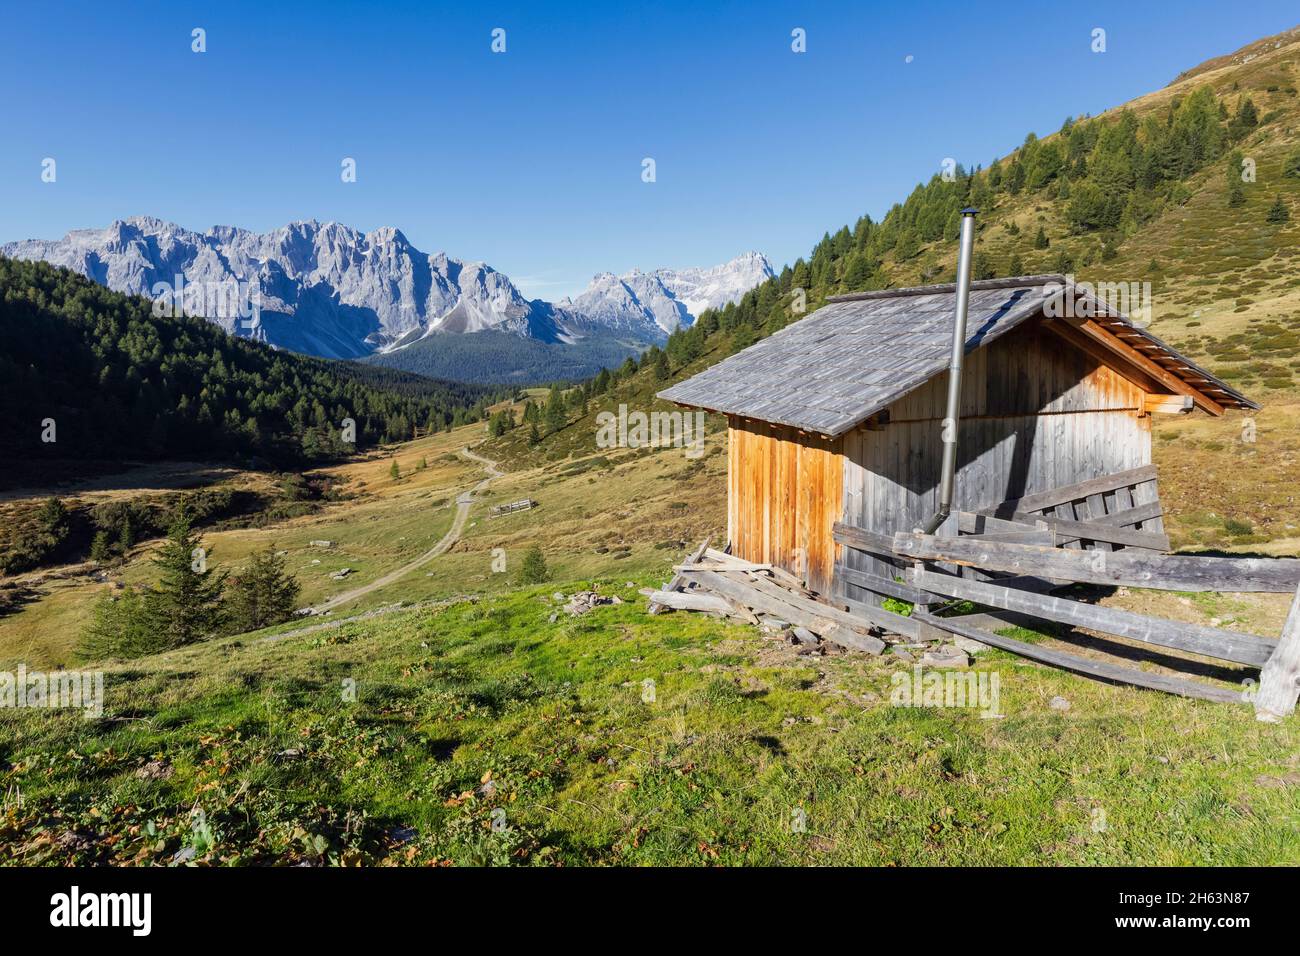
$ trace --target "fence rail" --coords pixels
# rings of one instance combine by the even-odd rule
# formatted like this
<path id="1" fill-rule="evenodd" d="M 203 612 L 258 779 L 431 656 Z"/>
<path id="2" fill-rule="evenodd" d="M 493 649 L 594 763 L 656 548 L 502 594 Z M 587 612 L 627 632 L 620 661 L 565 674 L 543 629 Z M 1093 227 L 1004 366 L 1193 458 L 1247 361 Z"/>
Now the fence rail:
<path id="1" fill-rule="evenodd" d="M 849 586 L 866 591 L 875 598 L 896 598 L 914 603 L 908 627 L 897 632 L 912 636 L 936 631 L 961 636 L 1095 678 L 1216 701 L 1253 702 L 1258 718 L 1272 721 L 1294 713 L 1300 691 L 1300 559 L 1209 557 L 1167 554 L 1153 467 L 1149 466 L 958 514 L 957 537 L 908 532 L 888 534 L 836 523 L 833 540 L 844 547 L 896 563 L 903 581 L 836 565 L 836 594 L 847 594 Z M 993 634 L 958 617 L 938 616 L 933 609 L 945 602 L 970 602 L 980 607 L 1096 631 L 1134 641 L 1260 669 L 1259 690 L 1255 694 L 1168 675 L 1127 668 Z M 1181 591 L 1296 593 L 1281 635 L 1275 638 L 1176 621 L 1047 594 L 1053 589 L 1074 583 Z M 840 596 L 835 602 L 887 629 L 890 623 L 876 607 Z"/>

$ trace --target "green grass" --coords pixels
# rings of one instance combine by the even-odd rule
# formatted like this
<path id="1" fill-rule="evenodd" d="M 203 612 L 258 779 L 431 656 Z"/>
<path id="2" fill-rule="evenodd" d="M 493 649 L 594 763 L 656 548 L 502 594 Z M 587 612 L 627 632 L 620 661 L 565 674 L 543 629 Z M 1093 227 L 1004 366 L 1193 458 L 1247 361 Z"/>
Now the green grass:
<path id="1" fill-rule="evenodd" d="M 1295 864 L 1300 861 L 1300 723 L 1260 724 L 1249 710 L 1100 685 L 991 651 L 978 667 L 1000 675 L 1002 719 L 981 719 L 975 710 L 890 707 L 891 675 L 912 666 L 891 655 L 807 657 L 753 630 L 694 615 L 650 616 L 621 576 L 598 587 L 629 602 L 552 622 L 554 584 L 480 601 L 406 610 L 324 628 L 297 624 L 107 668 L 105 715 L 99 721 L 56 710 L 0 713 L 0 775 L 7 795 L 0 820 L 0 862 L 166 864 L 193 851 L 193 862 L 212 864 L 902 864 Z M 161 761 L 162 778 L 139 775 L 149 761 Z M 1056 694 L 1071 701 L 1067 712 L 1047 706 Z M 645 680 L 654 681 L 654 701 L 642 700 Z M 355 681 L 355 701 L 344 698 L 345 681 Z"/>

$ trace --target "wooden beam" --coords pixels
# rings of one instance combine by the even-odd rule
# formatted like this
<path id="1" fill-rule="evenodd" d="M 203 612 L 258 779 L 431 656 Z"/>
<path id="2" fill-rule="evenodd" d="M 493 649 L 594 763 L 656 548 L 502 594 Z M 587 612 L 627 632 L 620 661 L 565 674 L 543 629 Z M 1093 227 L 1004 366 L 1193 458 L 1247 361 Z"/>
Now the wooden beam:
<path id="1" fill-rule="evenodd" d="M 662 589 L 670 592 L 679 590 L 685 584 L 686 580 L 679 570 Z M 708 548 L 710 538 L 706 537 L 702 543 L 687 559 L 685 563 L 691 565 L 699 561 Z M 651 600 L 648 607 L 647 612 L 653 615 L 658 613 L 661 606 Z"/>
<path id="2" fill-rule="evenodd" d="M 914 603 L 926 604 L 944 600 L 941 596 L 924 592 L 906 584 L 897 582 L 879 575 L 846 567 L 842 565 L 836 565 L 834 571 L 835 578 L 844 582 L 873 592 L 880 595 Z"/>
<path id="3" fill-rule="evenodd" d="M 1256 717 L 1261 720 L 1275 721 L 1294 712 L 1300 692 L 1300 588 L 1298 588 L 1276 649 L 1262 669 L 1260 687 L 1255 699 Z"/>
<path id="4" fill-rule="evenodd" d="M 984 569 L 1096 584 L 1183 591 L 1254 592 L 1288 593 L 1300 585 L 1300 559 L 1226 558 L 1154 554 L 1136 551 L 1101 552 L 982 542 L 977 538 L 928 536 L 901 532 L 895 535 L 895 554 L 907 559 L 936 560 Z"/>
<path id="5" fill-rule="evenodd" d="M 972 534 L 967 536 L 978 540 L 990 542 L 1004 542 L 1055 547 L 1057 543 L 1057 537 L 1054 531 L 1049 528 L 1044 530 L 1026 531 L 1000 531 Z"/>
<path id="6" fill-rule="evenodd" d="M 1069 322 L 1072 326 L 1104 348 L 1138 366 L 1171 390 L 1179 394 L 1189 395 L 1200 408 L 1217 417 L 1224 414 L 1224 407 L 1152 359 L 1121 340 L 1093 319 Z M 1177 363 L 1183 361 L 1170 356 L 1171 360 Z"/>
<path id="7" fill-rule="evenodd" d="M 730 614 L 732 609 L 728 601 L 720 596 L 696 591 L 653 591 L 648 596 L 650 601 L 660 609 L 672 609 Z"/>
<path id="8" fill-rule="evenodd" d="M 834 542 L 862 551 L 893 559 L 897 557 L 893 550 L 893 535 L 870 531 L 837 521 L 832 528 Z"/>
<path id="9" fill-rule="evenodd" d="M 834 527 L 834 540 L 843 545 L 897 562 L 902 561 L 893 549 L 894 536 L 874 532 L 837 522 Z M 1014 575 L 998 582 L 1004 586 L 1021 588 L 1042 593 L 1073 582 L 1066 581 L 1054 581 L 1034 574 Z"/>
<path id="10" fill-rule="evenodd" d="M 1092 494 L 1102 494 L 1119 488 L 1137 484 L 1158 478 L 1156 466 L 1146 465 L 1140 467 L 1057 487 L 975 510 L 981 513 L 995 514 L 1000 517 L 1015 512 L 1034 512 L 1049 507 L 1085 498 Z"/>
<path id="11" fill-rule="evenodd" d="M 1097 606 L 1064 598 L 1033 594 L 970 580 L 914 571 L 908 577 L 918 587 L 995 608 L 1028 614 L 1060 623 L 1083 627 L 1134 640 L 1242 664 L 1262 666 L 1277 646 L 1268 639 L 1254 635 L 1142 615 L 1120 609 Z"/>
<path id="12" fill-rule="evenodd" d="M 958 516 L 958 529 L 960 534 L 985 534 L 993 532 L 1017 532 L 1041 530 L 1037 516 L 1033 522 L 1011 520 L 976 512 L 959 511 Z"/>
<path id="13" fill-rule="evenodd" d="M 1166 534 L 1114 526 L 1100 521 L 1080 521 L 1019 511 L 1013 511 L 1010 516 L 1016 520 L 1026 520 L 1034 518 L 1045 523 L 1057 533 L 1056 540 L 1042 543 L 1059 545 L 1079 540 L 1089 540 L 1142 548 L 1158 551 L 1167 551 L 1171 545 Z M 983 540 L 999 540 L 998 536 L 971 536 Z M 1034 544 L 1033 540 L 1018 543 Z M 1012 538 L 1004 539 L 1015 542 Z"/>
<path id="14" fill-rule="evenodd" d="M 672 570 L 676 572 L 695 570 L 714 570 L 723 571 L 742 570 L 760 572 L 771 572 L 773 569 L 771 565 L 756 565 L 745 567 L 727 562 L 720 562 L 708 560 L 701 560 L 693 564 L 685 563 L 673 566 Z"/>
<path id="15" fill-rule="evenodd" d="M 1190 413 L 1194 406 L 1194 401 L 1190 395 L 1177 395 L 1147 394 L 1144 398 L 1143 408 L 1146 414 L 1183 414 Z"/>
<path id="16" fill-rule="evenodd" d="M 822 618 L 830 618 L 833 623 L 846 627 L 864 631 L 872 627 L 880 628 L 908 636 L 912 626 L 911 618 L 872 606 L 872 614 L 867 621 L 861 618 L 867 615 L 855 615 L 844 611 L 830 603 L 793 593 L 777 584 L 760 577 L 747 581 L 753 586 L 772 598 L 785 601 L 795 607 Z M 835 598 L 836 603 L 844 599 Z"/>
<path id="17" fill-rule="evenodd" d="M 1076 329 L 1075 325 L 1066 319 L 1051 319 L 1043 322 L 1043 327 L 1053 332 L 1076 348 L 1090 356 L 1100 364 L 1113 369 L 1119 374 L 1145 391 L 1154 392 L 1160 391 L 1164 386 L 1157 378 L 1132 362 L 1120 361 L 1115 354 Z"/>
<path id="18" fill-rule="evenodd" d="M 1243 703 L 1241 692 L 1157 673 L 1127 668 L 1032 644 L 959 623 L 961 618 L 941 618 L 926 614 L 918 614 L 927 625 L 1043 663 L 1110 682 L 1124 683 L 1188 697 L 1231 703 Z"/>

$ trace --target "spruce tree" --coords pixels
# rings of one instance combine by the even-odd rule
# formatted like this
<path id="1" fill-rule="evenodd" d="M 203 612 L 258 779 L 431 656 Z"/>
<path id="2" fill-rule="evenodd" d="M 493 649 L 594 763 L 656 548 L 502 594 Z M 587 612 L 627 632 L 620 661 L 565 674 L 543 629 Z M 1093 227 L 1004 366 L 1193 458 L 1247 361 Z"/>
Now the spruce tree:
<path id="1" fill-rule="evenodd" d="M 547 400 L 544 415 L 547 433 L 553 433 L 564 427 L 567 423 L 567 418 L 563 393 L 558 385 L 553 385 Z M 633 374 L 635 369 L 626 374 Z"/>
<path id="2" fill-rule="evenodd" d="M 136 658 L 168 649 L 170 645 L 165 635 L 155 629 L 145 598 L 129 587 L 117 596 L 105 595 L 93 606 L 91 620 L 81 635 L 75 651 L 76 657 L 84 661 L 96 661 L 111 658 Z"/>
<path id="3" fill-rule="evenodd" d="M 1040 226 L 1034 240 L 1034 248 L 1040 250 L 1050 248 L 1050 242 L 1045 232 L 1044 228 Z"/>
<path id="4" fill-rule="evenodd" d="M 1283 171 L 1284 176 L 1290 178 L 1300 178 L 1300 149 L 1288 156 L 1284 164 Z"/>
<path id="5" fill-rule="evenodd" d="M 101 563 L 106 562 L 111 559 L 111 550 L 107 530 L 101 529 L 94 533 L 90 550 L 90 556 L 91 560 Z"/>
<path id="6" fill-rule="evenodd" d="M 189 517 L 183 513 L 174 518 L 167 539 L 152 561 L 160 571 L 160 582 L 144 597 L 149 619 L 163 647 L 183 646 L 213 635 L 223 624 L 222 592 L 226 577 L 225 572 L 216 572 L 207 566 L 210 554 L 192 530 Z"/>
<path id="7" fill-rule="evenodd" d="M 663 381 L 668 379 L 671 374 L 671 370 L 667 354 L 660 350 L 655 360 L 654 371 L 654 376 L 657 381 Z"/>
<path id="8" fill-rule="evenodd" d="M 292 617 L 301 588 L 295 577 L 286 571 L 284 557 L 276 553 L 272 546 L 263 551 L 253 555 L 248 565 L 232 578 L 226 596 L 230 624 L 237 633 L 244 633 L 279 623 Z"/>
<path id="9" fill-rule="evenodd" d="M 1267 214 L 1267 221 L 1272 224 L 1283 224 L 1289 221 L 1290 216 L 1288 207 L 1279 193 Z"/>
<path id="10" fill-rule="evenodd" d="M 117 547 L 122 555 L 127 555 L 135 543 L 134 530 L 129 513 L 123 516 L 121 528 L 117 543 Z"/>

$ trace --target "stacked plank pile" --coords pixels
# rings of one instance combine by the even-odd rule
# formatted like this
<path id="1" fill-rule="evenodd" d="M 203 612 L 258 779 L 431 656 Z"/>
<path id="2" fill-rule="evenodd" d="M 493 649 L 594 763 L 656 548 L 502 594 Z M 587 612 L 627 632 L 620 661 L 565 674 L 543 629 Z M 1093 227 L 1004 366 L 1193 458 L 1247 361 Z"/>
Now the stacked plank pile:
<path id="1" fill-rule="evenodd" d="M 818 638 L 871 654 L 880 654 L 886 643 L 875 633 L 879 628 L 857 616 L 823 602 L 806 590 L 796 578 L 779 568 L 745 561 L 709 547 L 707 539 L 683 564 L 674 568 L 675 577 L 659 591 L 646 590 L 651 615 L 667 610 L 682 610 L 706 613 L 754 624 L 765 624 L 779 628 L 791 627 L 798 641 L 811 642 Z"/>

